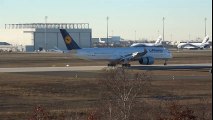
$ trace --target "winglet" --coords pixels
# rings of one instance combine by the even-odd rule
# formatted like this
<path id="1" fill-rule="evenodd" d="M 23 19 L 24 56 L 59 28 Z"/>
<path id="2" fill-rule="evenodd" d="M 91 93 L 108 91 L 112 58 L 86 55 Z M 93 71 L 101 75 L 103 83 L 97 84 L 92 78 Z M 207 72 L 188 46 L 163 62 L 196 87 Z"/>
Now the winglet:
<path id="1" fill-rule="evenodd" d="M 81 49 L 73 39 L 68 32 L 64 29 L 60 29 L 60 31 L 64 40 L 65 43 L 68 50 L 79 49 Z"/>

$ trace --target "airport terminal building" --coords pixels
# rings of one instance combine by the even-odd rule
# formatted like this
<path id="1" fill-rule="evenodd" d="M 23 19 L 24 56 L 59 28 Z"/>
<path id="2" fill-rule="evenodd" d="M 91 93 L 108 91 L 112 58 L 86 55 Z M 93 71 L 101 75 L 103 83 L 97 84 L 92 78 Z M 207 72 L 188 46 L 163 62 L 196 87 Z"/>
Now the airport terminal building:
<path id="1" fill-rule="evenodd" d="M 5 25 L 5 29 L 0 31 L 0 40 L 6 40 L 1 42 L 8 42 L 11 44 L 16 45 L 20 45 L 24 47 L 24 51 L 35 51 L 40 49 L 44 49 L 48 50 L 56 48 L 56 47 L 63 50 L 67 50 L 63 39 L 59 29 L 66 29 L 70 34 L 79 46 L 83 48 L 88 48 L 92 47 L 92 31 L 89 27 L 89 23 L 33 23 L 29 24 L 7 24 Z"/>

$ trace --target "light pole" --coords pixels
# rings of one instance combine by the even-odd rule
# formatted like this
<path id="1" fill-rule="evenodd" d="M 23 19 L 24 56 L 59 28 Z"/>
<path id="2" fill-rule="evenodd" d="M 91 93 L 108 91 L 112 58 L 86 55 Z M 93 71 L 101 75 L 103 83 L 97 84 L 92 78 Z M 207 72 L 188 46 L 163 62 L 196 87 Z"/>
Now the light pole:
<path id="1" fill-rule="evenodd" d="M 207 36 L 207 32 L 206 27 L 207 18 L 205 18 L 205 36 Z"/>
<path id="2" fill-rule="evenodd" d="M 47 40 L 46 39 L 47 39 L 46 35 L 47 29 L 47 22 L 48 16 L 45 16 L 45 46 L 45 50 L 47 50 Z"/>
<path id="3" fill-rule="evenodd" d="M 164 29 L 165 23 L 165 17 L 163 17 L 163 42 L 165 39 L 165 35 L 164 31 L 165 27 Z"/>
<path id="4" fill-rule="evenodd" d="M 108 36 L 108 25 L 109 17 L 107 15 L 107 47 L 109 47 L 109 43 Z"/>

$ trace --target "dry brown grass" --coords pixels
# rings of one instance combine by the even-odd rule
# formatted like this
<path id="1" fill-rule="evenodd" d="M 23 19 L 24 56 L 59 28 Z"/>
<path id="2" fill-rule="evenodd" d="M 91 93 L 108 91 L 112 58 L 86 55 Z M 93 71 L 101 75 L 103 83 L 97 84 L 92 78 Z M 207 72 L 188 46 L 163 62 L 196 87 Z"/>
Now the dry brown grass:
<path id="1" fill-rule="evenodd" d="M 62 111 L 69 111 L 69 113 L 85 113 L 97 106 L 97 104 L 100 98 L 100 88 L 98 84 L 98 80 L 102 78 L 100 72 L 45 72 L 43 73 L 0 73 L 0 111 L 0 118 L 9 119 L 16 119 L 18 118 L 22 119 L 26 118 L 26 113 L 29 113 L 35 106 L 39 105 L 43 106 L 51 112 L 55 113 L 59 113 Z M 151 82 L 151 86 L 148 93 L 146 94 L 144 99 L 145 103 L 141 103 L 147 111 L 152 110 L 159 106 L 160 101 L 176 99 L 179 100 L 182 105 L 188 105 L 196 108 L 196 110 L 201 110 L 203 102 L 202 104 L 199 99 L 206 98 L 211 100 L 212 94 L 212 86 L 211 75 L 208 79 L 196 80 L 157 80 L 153 79 Z M 144 116 L 153 116 L 148 114 L 149 112 L 145 111 L 146 115 Z M 199 69 L 198 71 L 190 71 L 192 72 L 199 73 Z M 166 70 L 164 74 L 170 74 Z M 76 74 L 78 74 L 78 78 L 75 78 Z M 136 98 L 140 101 L 141 97 Z M 207 70 L 205 74 L 209 74 Z M 212 105 L 211 101 L 208 105 Z"/>

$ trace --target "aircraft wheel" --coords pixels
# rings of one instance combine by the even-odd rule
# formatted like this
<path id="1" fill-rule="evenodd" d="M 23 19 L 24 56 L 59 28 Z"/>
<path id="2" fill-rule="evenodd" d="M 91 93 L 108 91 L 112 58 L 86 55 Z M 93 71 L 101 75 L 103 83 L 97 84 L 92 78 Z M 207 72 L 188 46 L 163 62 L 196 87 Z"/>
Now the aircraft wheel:
<path id="1" fill-rule="evenodd" d="M 117 65 L 115 64 L 108 64 L 108 67 L 115 67 Z"/>
<path id="2" fill-rule="evenodd" d="M 164 66 L 168 65 L 167 64 L 167 60 L 165 60 Z"/>
<path id="3" fill-rule="evenodd" d="M 131 67 L 131 64 L 122 64 L 122 67 Z"/>

